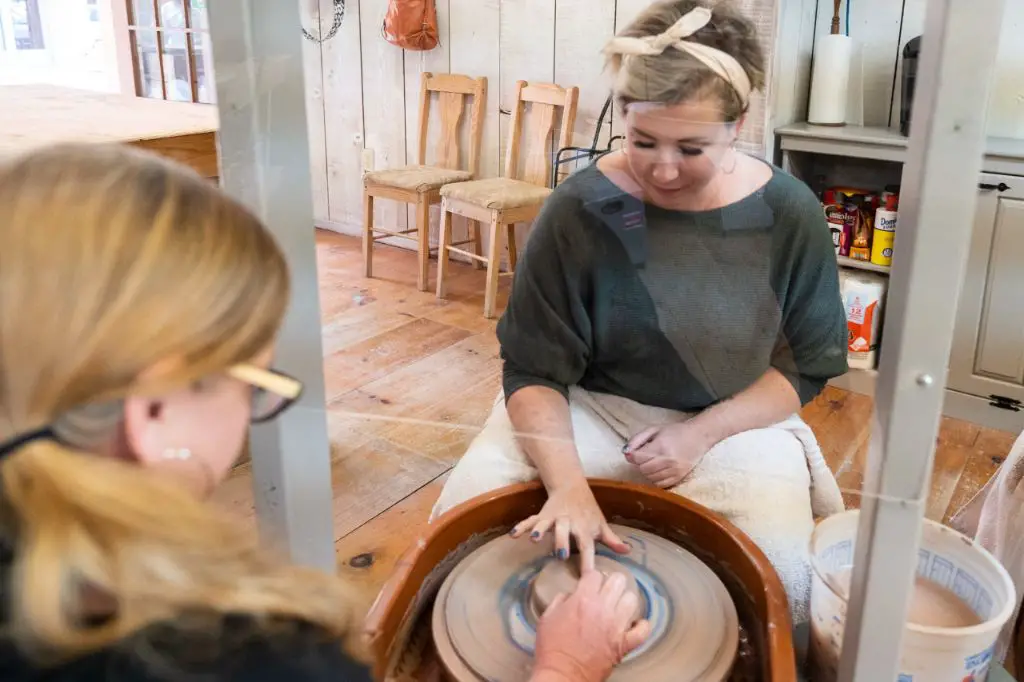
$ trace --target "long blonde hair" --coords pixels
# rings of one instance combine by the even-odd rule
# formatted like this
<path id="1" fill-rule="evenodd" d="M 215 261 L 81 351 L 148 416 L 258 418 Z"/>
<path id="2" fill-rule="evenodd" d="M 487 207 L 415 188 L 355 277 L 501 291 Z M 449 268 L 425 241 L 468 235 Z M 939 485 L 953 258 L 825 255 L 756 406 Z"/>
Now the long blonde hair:
<path id="1" fill-rule="evenodd" d="M 178 387 L 252 358 L 275 338 L 289 298 L 287 264 L 270 234 L 249 211 L 191 172 L 148 154 L 119 147 L 61 145 L 31 153 L 0 166 L 0 442 L 80 412 L 87 431 L 109 440 L 120 427 L 119 400 L 128 394 Z M 132 463 L 47 441 L 34 441 L 0 460 L 0 531 L 14 549 L 7 626 L 24 646 L 53 658 L 87 653 L 184 614 L 247 614 L 266 621 L 297 619 L 319 625 L 341 638 L 354 631 L 350 596 L 335 577 L 288 565 L 256 547 L 252 534 L 185 490 Z M 90 628 L 81 596 L 86 585 L 113 601 L 112 617 Z M 172 357 L 175 369 L 144 386 L 138 383 L 141 373 Z M 106 405 L 108 413 L 96 434 L 96 407 Z"/>

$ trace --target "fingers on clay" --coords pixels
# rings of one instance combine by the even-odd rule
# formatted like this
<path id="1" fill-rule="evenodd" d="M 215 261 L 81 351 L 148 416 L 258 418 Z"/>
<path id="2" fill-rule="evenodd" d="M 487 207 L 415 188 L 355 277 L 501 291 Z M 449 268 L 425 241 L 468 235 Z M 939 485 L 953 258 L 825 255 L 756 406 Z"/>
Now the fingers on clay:
<path id="1" fill-rule="evenodd" d="M 519 537 L 529 528 L 536 523 L 538 517 L 534 515 L 522 521 L 518 524 L 510 531 L 510 535 L 515 538 Z"/>
<path id="2" fill-rule="evenodd" d="M 561 560 L 567 560 L 569 556 L 570 536 L 571 525 L 568 519 L 560 518 L 556 521 L 555 528 L 555 548 L 554 552 L 556 557 Z"/>
<path id="3" fill-rule="evenodd" d="M 602 530 L 601 538 L 601 542 L 617 553 L 622 554 L 628 554 L 631 549 L 630 545 L 622 540 L 611 530 L 609 526 L 605 523 Z"/>
<path id="4" fill-rule="evenodd" d="M 585 575 L 590 572 L 594 572 L 595 566 L 595 549 L 593 539 L 584 535 L 577 535 L 577 543 L 580 555 L 581 573 Z"/>
<path id="5" fill-rule="evenodd" d="M 535 524 L 530 536 L 533 541 L 538 541 L 546 534 L 553 524 L 553 521 L 549 519 L 542 519 Z"/>

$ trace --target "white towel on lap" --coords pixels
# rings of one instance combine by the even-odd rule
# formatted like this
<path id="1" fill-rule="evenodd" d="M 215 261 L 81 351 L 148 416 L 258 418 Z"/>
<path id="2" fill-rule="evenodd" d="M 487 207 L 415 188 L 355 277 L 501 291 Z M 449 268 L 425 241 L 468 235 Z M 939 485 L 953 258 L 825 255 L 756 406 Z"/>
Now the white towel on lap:
<path id="1" fill-rule="evenodd" d="M 1022 596 L 1024 592 L 1024 484 L 1024 434 L 1020 434 L 996 473 L 965 507 L 958 511 L 950 520 L 950 525 L 965 534 L 972 537 L 995 557 L 1006 569 L 1014 584 L 1017 595 L 1017 604 L 1013 614 L 1004 627 L 996 644 L 994 655 L 997 661 L 1002 662 L 1013 644 L 1014 629 L 1020 613 Z"/>
<path id="2" fill-rule="evenodd" d="M 809 427 L 796 415 L 772 427 L 744 432 L 724 440 L 711 449 L 686 480 L 671 490 L 719 513 L 749 535 L 772 562 L 786 589 L 795 626 L 807 622 L 810 591 L 809 542 L 816 516 L 825 516 L 844 510 L 841 493 Z M 594 393 L 573 386 L 570 391 L 570 410 L 575 442 L 587 477 L 649 483 L 624 457 L 621 450 L 627 440 L 645 427 L 688 420 L 692 415 L 643 405 L 617 396 Z M 538 479 L 538 472 L 518 446 L 501 394 L 484 427 L 450 475 L 432 514 L 432 519 L 461 502 L 503 486 Z"/>

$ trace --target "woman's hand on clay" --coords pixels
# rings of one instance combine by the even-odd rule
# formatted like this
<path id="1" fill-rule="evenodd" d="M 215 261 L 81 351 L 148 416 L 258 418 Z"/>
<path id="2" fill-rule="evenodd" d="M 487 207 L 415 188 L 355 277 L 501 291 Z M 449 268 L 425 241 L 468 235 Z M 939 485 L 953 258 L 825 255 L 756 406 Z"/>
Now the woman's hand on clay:
<path id="1" fill-rule="evenodd" d="M 578 483 L 572 483 L 550 490 L 548 499 L 539 513 L 526 519 L 513 528 L 511 535 L 517 539 L 528 532 L 532 541 L 542 542 L 549 531 L 554 533 L 554 555 L 563 560 L 568 559 L 570 552 L 570 537 L 574 538 L 580 555 L 582 574 L 593 572 L 595 564 L 595 540 L 601 542 L 617 553 L 626 554 L 631 548 L 613 532 L 606 521 L 586 480 L 582 477 Z"/>
<path id="2" fill-rule="evenodd" d="M 623 452 L 627 460 L 638 468 L 643 475 L 653 484 L 662 488 L 671 488 L 681 483 L 699 463 L 704 456 L 713 445 L 691 421 L 652 427 L 644 430 L 634 436 L 624 447 Z"/>
<path id="3" fill-rule="evenodd" d="M 574 592 L 570 596 L 560 595 L 554 599 L 539 621 L 536 642 L 533 682 L 603 682 L 611 673 L 613 668 L 630 652 L 641 644 L 650 635 L 650 624 L 645 620 L 632 623 L 637 607 L 637 597 L 627 590 L 625 577 L 618 573 L 606 578 L 601 572 L 593 571 L 583 576 Z"/>

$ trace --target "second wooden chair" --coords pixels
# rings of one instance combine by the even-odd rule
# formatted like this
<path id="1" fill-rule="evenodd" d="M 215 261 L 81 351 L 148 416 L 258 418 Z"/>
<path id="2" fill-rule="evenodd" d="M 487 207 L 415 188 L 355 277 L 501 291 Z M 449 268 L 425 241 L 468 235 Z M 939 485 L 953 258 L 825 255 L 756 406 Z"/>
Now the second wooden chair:
<path id="1" fill-rule="evenodd" d="M 478 173 L 483 119 L 486 101 L 487 79 L 461 75 L 422 73 L 418 126 L 418 144 L 417 165 L 365 173 L 364 178 L 364 216 L 363 249 L 365 277 L 372 277 L 373 242 L 389 237 L 397 237 L 418 241 L 418 289 L 426 292 L 428 285 L 430 246 L 429 241 L 429 208 L 441 202 L 439 190 L 447 184 L 470 180 Z M 399 232 L 374 226 L 374 201 L 376 197 L 415 205 L 416 227 Z M 437 92 L 440 114 L 440 129 L 435 151 L 436 161 L 426 166 L 431 94 Z M 463 115 L 467 98 L 472 98 L 472 111 L 469 121 L 469 149 L 463 162 L 460 143 Z"/>
<path id="2" fill-rule="evenodd" d="M 515 223 L 532 221 L 551 192 L 550 185 L 553 151 L 551 145 L 559 109 L 562 115 L 557 148 L 570 147 L 575 121 L 579 91 L 577 87 L 564 88 L 554 84 L 518 81 L 503 177 L 448 184 L 441 188 L 441 221 L 438 257 L 437 296 L 444 299 L 450 252 L 455 252 L 487 265 L 484 311 L 484 317 L 494 318 L 503 241 L 508 241 L 508 275 L 514 272 L 517 254 L 514 227 Z M 480 222 L 489 223 L 489 239 L 488 256 L 462 250 L 452 243 L 452 214 L 467 217 L 478 231 Z M 520 158 L 525 152 L 525 162 L 520 173 Z M 527 127 L 526 104 L 530 105 Z"/>

